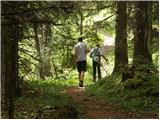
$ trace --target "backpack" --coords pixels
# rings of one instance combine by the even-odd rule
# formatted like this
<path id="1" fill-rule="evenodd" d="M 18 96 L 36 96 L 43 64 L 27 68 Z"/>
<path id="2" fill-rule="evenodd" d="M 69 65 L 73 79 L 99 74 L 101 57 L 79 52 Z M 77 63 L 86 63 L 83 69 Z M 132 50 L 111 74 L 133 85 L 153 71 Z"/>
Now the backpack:
<path id="1" fill-rule="evenodd" d="M 94 48 L 92 52 L 91 51 L 90 56 L 94 61 L 99 62 L 99 56 L 100 54 L 98 49 L 100 48 Z"/>

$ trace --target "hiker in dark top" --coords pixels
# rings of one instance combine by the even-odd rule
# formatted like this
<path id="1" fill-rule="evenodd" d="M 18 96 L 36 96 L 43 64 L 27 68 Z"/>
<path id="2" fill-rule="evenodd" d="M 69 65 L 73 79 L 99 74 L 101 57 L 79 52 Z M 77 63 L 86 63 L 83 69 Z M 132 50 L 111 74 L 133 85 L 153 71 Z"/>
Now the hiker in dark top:
<path id="1" fill-rule="evenodd" d="M 77 44 L 74 46 L 75 56 L 76 61 L 77 65 L 77 69 L 79 73 L 78 78 L 79 76 L 79 86 L 82 87 L 83 87 L 84 73 L 85 75 L 86 69 L 86 55 L 89 51 L 88 47 L 87 49 L 87 44 L 83 42 L 81 37 L 80 37 Z"/>
<path id="2" fill-rule="evenodd" d="M 101 62 L 101 57 L 102 57 L 107 61 L 109 60 L 106 58 L 105 57 L 102 53 L 100 47 L 100 45 L 98 44 L 96 44 L 96 47 L 92 49 L 91 48 L 90 57 L 92 58 L 93 68 L 93 81 L 96 82 L 96 72 L 98 68 L 98 80 L 102 79 L 101 78 L 101 68 L 100 70 Z"/>

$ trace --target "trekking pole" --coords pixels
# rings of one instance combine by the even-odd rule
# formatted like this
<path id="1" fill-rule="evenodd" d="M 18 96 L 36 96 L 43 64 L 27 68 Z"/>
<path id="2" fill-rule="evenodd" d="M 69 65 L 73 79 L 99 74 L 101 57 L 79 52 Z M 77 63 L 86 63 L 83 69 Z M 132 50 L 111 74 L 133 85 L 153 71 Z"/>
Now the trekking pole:
<path id="1" fill-rule="evenodd" d="M 101 63 L 100 62 L 100 67 L 101 65 L 103 69 L 106 73 L 106 75 L 110 75 L 109 74 Z M 108 63 L 106 61 L 108 60 L 105 59 L 105 63 Z"/>
<path id="2" fill-rule="evenodd" d="M 110 75 L 109 74 L 102 64 L 100 64 L 105 72 L 106 72 L 106 75 Z"/>

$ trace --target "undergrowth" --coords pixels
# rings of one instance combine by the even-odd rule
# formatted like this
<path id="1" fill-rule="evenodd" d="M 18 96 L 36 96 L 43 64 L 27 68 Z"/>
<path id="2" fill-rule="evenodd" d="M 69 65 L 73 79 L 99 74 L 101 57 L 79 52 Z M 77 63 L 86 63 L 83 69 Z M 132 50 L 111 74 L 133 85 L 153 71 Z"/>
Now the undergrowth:
<path id="1" fill-rule="evenodd" d="M 66 77 L 66 79 L 60 78 L 56 79 L 50 78 L 45 79 L 47 80 L 37 79 L 36 77 L 32 76 L 28 76 L 27 80 L 23 80 L 20 87 L 21 91 L 21 96 L 16 98 L 15 103 L 15 118 L 42 118 L 40 119 L 44 118 L 45 114 L 55 113 L 49 118 L 58 118 L 58 117 L 54 115 L 56 114 L 55 112 L 59 107 L 62 111 L 64 108 L 65 107 L 73 109 L 73 105 L 76 108 L 74 104 L 71 100 L 68 95 L 66 95 L 65 91 L 64 91 L 66 87 L 77 86 L 79 85 L 78 76 L 78 74 L 76 70 L 72 70 Z M 92 84 L 90 72 L 86 72 L 84 83 L 85 86 Z M 63 118 L 63 116 L 60 116 L 60 118 Z M 48 113 L 44 113 L 47 111 L 48 111 Z"/>
<path id="2" fill-rule="evenodd" d="M 64 93 L 64 89 L 66 86 L 67 85 L 62 82 L 51 80 L 35 80 L 34 79 L 25 81 L 24 82 L 22 86 L 22 96 L 17 98 L 15 105 L 15 118 L 36 118 L 38 117 L 43 118 L 43 116 L 41 115 L 48 114 L 49 114 L 54 111 L 60 107 L 62 108 L 73 103 L 70 102 L 70 98 Z M 43 113 L 47 111 L 49 112 L 47 113 Z"/>
<path id="3" fill-rule="evenodd" d="M 95 96 L 102 99 L 107 102 L 111 102 L 117 105 L 130 111 L 132 111 L 144 113 L 148 111 L 154 112 L 158 112 L 159 100 L 159 88 L 158 74 L 149 74 L 137 73 L 134 78 L 130 79 L 129 79 L 124 82 L 121 81 L 122 77 L 123 76 L 119 74 L 110 76 L 103 79 L 99 81 L 95 84 L 91 85 L 86 88 L 86 93 L 90 96 Z"/>

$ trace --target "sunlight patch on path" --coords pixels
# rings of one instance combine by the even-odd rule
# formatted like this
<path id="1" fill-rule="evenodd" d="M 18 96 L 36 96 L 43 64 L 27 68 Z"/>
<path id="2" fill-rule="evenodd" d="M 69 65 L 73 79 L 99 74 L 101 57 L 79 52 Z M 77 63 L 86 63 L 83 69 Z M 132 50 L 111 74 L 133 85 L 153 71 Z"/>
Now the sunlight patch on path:
<path id="1" fill-rule="evenodd" d="M 76 93 L 77 93 L 81 92 L 85 90 L 85 87 L 69 87 L 69 88 L 65 90 L 65 92 Z"/>

